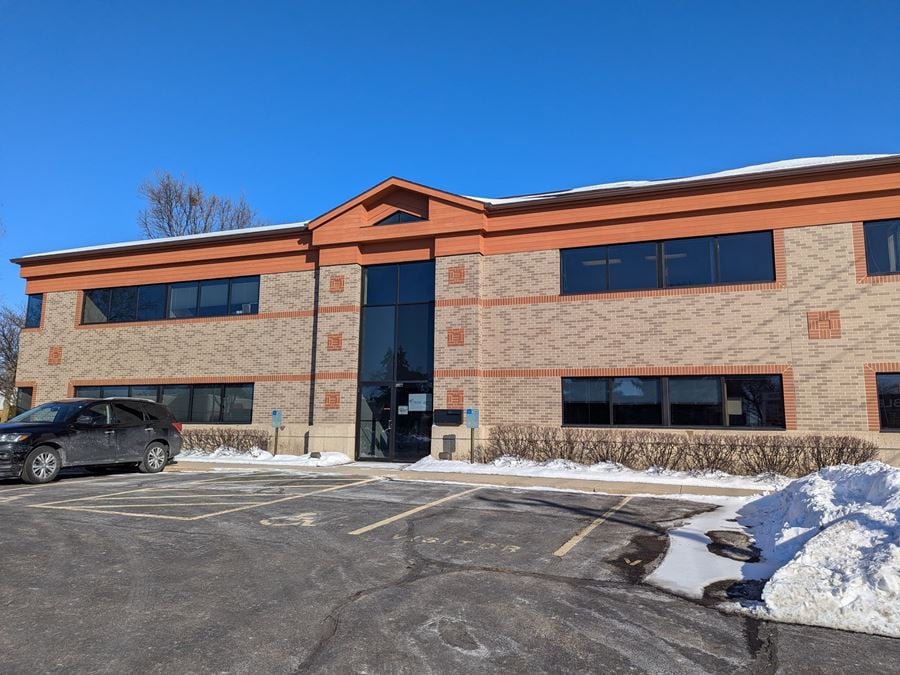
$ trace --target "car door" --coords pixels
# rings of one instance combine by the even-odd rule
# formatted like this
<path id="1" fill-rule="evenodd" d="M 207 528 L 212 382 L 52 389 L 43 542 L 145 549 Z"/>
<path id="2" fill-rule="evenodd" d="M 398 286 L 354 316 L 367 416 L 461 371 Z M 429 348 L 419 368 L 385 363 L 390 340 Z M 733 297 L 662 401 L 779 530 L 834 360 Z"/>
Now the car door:
<path id="1" fill-rule="evenodd" d="M 145 421 L 143 407 L 139 401 L 116 401 L 112 403 L 116 434 L 118 461 L 122 462 L 141 461 L 148 443 L 152 440 L 153 430 L 152 426 Z"/>
<path id="2" fill-rule="evenodd" d="M 66 447 L 66 465 L 79 465 L 98 464 L 116 462 L 117 448 L 111 408 L 110 404 L 105 402 L 88 405 L 78 413 L 72 427 L 72 432 Z"/>

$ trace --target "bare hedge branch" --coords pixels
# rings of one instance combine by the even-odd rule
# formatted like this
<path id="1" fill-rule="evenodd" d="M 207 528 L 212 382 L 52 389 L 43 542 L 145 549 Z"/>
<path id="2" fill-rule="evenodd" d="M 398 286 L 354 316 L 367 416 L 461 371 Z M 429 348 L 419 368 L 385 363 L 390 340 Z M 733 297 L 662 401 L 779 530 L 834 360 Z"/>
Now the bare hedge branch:
<path id="1" fill-rule="evenodd" d="M 636 470 L 657 469 L 688 471 L 723 472 L 738 475 L 778 474 L 789 476 L 802 476 L 826 466 L 843 463 L 856 464 L 874 459 L 879 451 L 874 443 L 853 436 L 791 435 L 754 433 L 726 434 L 704 433 L 686 434 L 644 430 L 606 430 L 575 428 L 544 427 L 529 425 L 503 425 L 492 428 L 487 442 L 476 449 L 475 460 L 487 463 L 505 455 L 541 462 L 551 459 L 564 459 L 583 464 L 611 462 Z"/>
<path id="2" fill-rule="evenodd" d="M 206 452 L 212 452 L 220 448 L 231 449 L 241 452 L 248 452 L 254 448 L 267 450 L 269 443 L 269 433 L 258 429 L 240 429 L 224 427 L 208 427 L 210 428 L 186 429 L 183 433 L 183 449 L 188 450 L 198 450 Z"/>

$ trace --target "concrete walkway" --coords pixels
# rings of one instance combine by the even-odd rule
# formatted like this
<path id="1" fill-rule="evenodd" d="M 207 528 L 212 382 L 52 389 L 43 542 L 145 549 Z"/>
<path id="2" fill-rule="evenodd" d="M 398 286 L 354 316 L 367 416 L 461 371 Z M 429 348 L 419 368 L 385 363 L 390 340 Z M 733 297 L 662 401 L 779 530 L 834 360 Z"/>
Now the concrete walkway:
<path id="1" fill-rule="evenodd" d="M 497 485 L 511 487 L 549 488 L 623 495 L 641 494 L 670 495 L 749 496 L 761 494 L 763 490 L 713 486 L 700 486 L 688 484 L 673 484 L 646 482 L 633 482 L 480 474 L 409 471 L 402 471 L 402 465 L 381 465 L 370 463 L 355 463 L 329 467 L 314 467 L 256 463 L 194 462 L 185 460 L 169 466 L 166 471 L 208 471 L 214 469 L 271 470 L 307 473 L 341 474 L 353 476 L 380 477 L 393 480 Z"/>

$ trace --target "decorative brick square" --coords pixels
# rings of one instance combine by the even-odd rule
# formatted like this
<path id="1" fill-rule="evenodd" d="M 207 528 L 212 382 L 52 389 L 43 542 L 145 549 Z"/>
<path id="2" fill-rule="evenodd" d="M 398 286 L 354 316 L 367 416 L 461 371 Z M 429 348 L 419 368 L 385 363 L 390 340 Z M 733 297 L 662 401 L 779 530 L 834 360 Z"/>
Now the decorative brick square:
<path id="1" fill-rule="evenodd" d="M 52 346 L 49 348 L 48 359 L 48 365 L 54 366 L 62 364 L 63 354 L 63 348 L 60 346 Z"/>
<path id="2" fill-rule="evenodd" d="M 464 405 L 464 390 L 460 389 L 451 389 L 447 391 L 446 404 L 448 408 L 462 408 Z"/>
<path id="3" fill-rule="evenodd" d="M 841 337 L 841 323 L 839 310 L 828 310 L 826 311 L 811 311 L 807 312 L 807 318 L 809 339 L 837 339 Z"/>
<path id="4" fill-rule="evenodd" d="M 340 392 L 334 391 L 328 391 L 324 393 L 324 408 L 327 410 L 339 409 L 341 404 L 341 396 Z"/>
<path id="5" fill-rule="evenodd" d="M 342 293 L 345 288 L 345 277 L 342 275 L 336 275 L 329 278 L 329 291 L 332 293 Z"/>
<path id="6" fill-rule="evenodd" d="M 343 339 L 341 333 L 327 335 L 327 351 L 341 351 L 343 346 Z"/>
<path id="7" fill-rule="evenodd" d="M 448 268 L 448 284 L 462 284 L 465 282 L 466 274 L 466 270 L 464 266 L 455 266 Z"/>
<path id="8" fill-rule="evenodd" d="M 447 342 L 448 346 L 461 346 L 465 345 L 465 332 L 463 328 L 449 328 L 447 332 Z"/>

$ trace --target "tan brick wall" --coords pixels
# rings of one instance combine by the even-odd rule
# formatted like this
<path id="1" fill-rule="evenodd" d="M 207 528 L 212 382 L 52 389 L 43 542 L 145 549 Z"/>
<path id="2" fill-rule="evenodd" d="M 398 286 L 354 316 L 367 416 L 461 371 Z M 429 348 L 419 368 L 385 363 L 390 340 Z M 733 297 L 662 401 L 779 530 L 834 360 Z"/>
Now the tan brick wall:
<path id="1" fill-rule="evenodd" d="M 869 428 L 864 364 L 900 363 L 900 282 L 870 283 L 858 277 L 858 252 L 854 247 L 854 226 L 849 223 L 784 230 L 786 283 L 726 289 L 701 289 L 640 297 L 623 294 L 561 299 L 558 250 L 495 256 L 459 255 L 436 259 L 435 368 L 434 406 L 447 408 L 450 391 L 467 407 L 480 408 L 484 426 L 507 422 L 561 423 L 560 370 L 577 368 L 748 367 L 792 367 L 796 391 L 796 431 L 850 433 L 870 437 L 884 447 L 900 448 L 900 434 L 881 434 Z M 319 449 L 339 448 L 352 452 L 356 409 L 361 267 L 345 264 L 313 271 L 262 276 L 260 313 L 293 312 L 292 316 L 75 328 L 77 292 L 47 294 L 43 329 L 24 331 L 18 379 L 34 383 L 38 402 L 65 396 L 71 381 L 161 378 L 188 381 L 195 378 L 258 376 L 253 423 L 267 425 L 271 408 L 282 408 L 292 436 Z M 828 339 L 810 339 L 810 312 L 840 317 L 840 332 L 830 331 Z M 433 447 L 437 450 L 468 439 L 465 429 L 435 428 Z M 462 329 L 463 344 L 448 346 L 450 329 Z M 317 294 L 321 313 L 311 317 Z M 303 381 L 314 369 L 319 378 Z M 280 375 L 295 381 L 271 381 Z"/>
<path id="2" fill-rule="evenodd" d="M 572 301 L 551 297 L 559 295 L 559 256 L 557 251 L 485 257 L 482 263 L 480 337 L 480 362 L 482 370 L 599 367 L 793 365 L 797 392 L 797 431 L 864 434 L 885 447 L 900 446 L 897 434 L 868 434 L 863 368 L 866 362 L 897 361 L 900 356 L 900 283 L 857 283 L 854 264 L 853 226 L 849 223 L 785 230 L 787 287 L 720 292 L 713 290 L 649 297 L 601 297 Z M 561 422 L 560 377 L 481 377 L 483 421 L 490 424 L 528 419 L 553 426 Z M 826 340 L 810 339 L 807 314 L 811 311 L 836 311 L 840 314 L 841 334 Z M 499 298 L 526 299 L 519 304 L 490 302 Z M 439 354 L 436 358 L 443 365 L 451 360 Z"/>
<path id="3" fill-rule="evenodd" d="M 161 322 L 112 326 L 75 327 L 78 292 L 47 293 L 44 304 L 44 327 L 40 330 L 23 332 L 17 380 L 37 382 L 37 403 L 68 396 L 72 381 L 124 380 L 153 382 L 164 378 L 179 381 L 226 376 L 254 381 L 254 376 L 309 376 L 311 363 L 312 317 L 272 318 L 195 322 Z M 289 382 L 258 382 L 255 387 L 254 423 L 268 424 L 272 408 L 283 408 L 286 424 L 309 424 L 310 381 Z M 260 313 L 312 310 L 314 272 L 262 275 L 260 293 Z M 49 349 L 54 346 L 63 348 L 60 365 L 48 366 Z"/>

